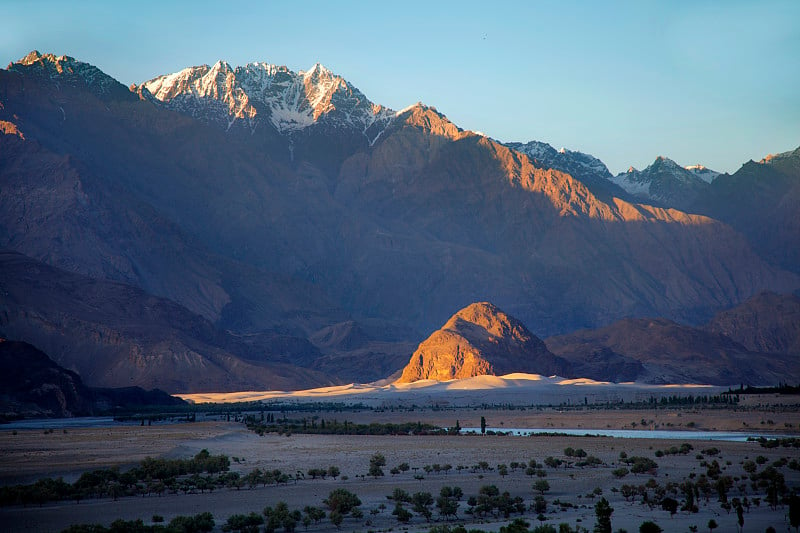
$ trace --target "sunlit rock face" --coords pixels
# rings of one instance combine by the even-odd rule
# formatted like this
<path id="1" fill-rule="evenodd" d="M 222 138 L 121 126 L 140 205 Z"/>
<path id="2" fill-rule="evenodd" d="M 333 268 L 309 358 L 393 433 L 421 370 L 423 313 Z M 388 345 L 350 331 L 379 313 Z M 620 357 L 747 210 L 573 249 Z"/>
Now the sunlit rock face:
<path id="1" fill-rule="evenodd" d="M 453 315 L 444 326 L 419 345 L 398 381 L 402 383 L 425 379 L 441 381 L 466 378 L 483 375 L 503 375 L 518 372 L 536 374 L 565 376 L 570 373 L 569 364 L 549 352 L 542 341 L 527 330 L 525 326 L 490 303 L 482 302 L 472 304 Z"/>

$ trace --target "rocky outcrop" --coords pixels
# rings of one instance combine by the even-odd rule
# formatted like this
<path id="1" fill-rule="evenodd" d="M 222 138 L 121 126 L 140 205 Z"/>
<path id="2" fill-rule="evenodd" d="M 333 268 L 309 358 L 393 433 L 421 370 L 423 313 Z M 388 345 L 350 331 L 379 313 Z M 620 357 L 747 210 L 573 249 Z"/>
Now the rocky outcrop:
<path id="1" fill-rule="evenodd" d="M 569 364 L 549 352 L 542 341 L 534 335 L 521 323 L 488 302 L 473 303 L 456 313 L 442 328 L 436 331 L 420 344 L 397 382 L 406 383 L 426 379 L 441 381 L 460 379 L 482 375 L 503 375 L 517 372 L 537 374 L 566 376 L 570 374 Z"/>

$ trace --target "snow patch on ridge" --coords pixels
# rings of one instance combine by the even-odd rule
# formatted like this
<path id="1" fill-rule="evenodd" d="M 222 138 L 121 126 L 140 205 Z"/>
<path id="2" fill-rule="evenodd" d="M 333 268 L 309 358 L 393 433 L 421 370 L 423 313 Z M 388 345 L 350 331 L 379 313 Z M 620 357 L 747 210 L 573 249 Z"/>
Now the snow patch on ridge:
<path id="1" fill-rule="evenodd" d="M 700 164 L 683 167 L 687 170 L 691 172 L 698 177 L 707 183 L 710 183 L 720 175 L 721 173 L 710 169 Z"/>

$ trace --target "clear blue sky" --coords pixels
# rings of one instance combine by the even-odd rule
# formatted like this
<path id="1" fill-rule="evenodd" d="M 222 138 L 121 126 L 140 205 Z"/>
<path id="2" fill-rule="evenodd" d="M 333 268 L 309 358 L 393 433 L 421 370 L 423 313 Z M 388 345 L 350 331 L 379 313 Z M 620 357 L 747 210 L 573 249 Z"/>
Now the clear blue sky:
<path id="1" fill-rule="evenodd" d="M 631 165 L 642 168 L 662 154 L 684 165 L 700 163 L 720 171 L 735 171 L 743 162 L 800 146 L 800 4 L 799 0 L 616 2 L 523 1 L 275 2 L 65 1 L 1 0 L 0 60 L 5 65 L 33 50 L 70 55 L 97 66 L 126 85 L 191 66 L 225 59 L 235 67 L 258 59 L 304 71 L 319 61 L 348 80 L 375 102 L 397 109 L 419 101 L 436 107 L 460 127 L 483 132 L 502 141 L 542 140 L 556 146 L 589 152 L 603 160 L 615 174 Z"/>

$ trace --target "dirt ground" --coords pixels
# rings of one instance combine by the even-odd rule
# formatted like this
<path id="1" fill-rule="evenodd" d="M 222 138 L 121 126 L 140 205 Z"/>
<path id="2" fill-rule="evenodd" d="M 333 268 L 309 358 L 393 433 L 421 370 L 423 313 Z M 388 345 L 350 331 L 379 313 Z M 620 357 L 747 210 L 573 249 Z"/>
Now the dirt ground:
<path id="1" fill-rule="evenodd" d="M 717 458 L 727 475 L 743 477 L 741 461 L 761 455 L 771 464 L 781 458 L 798 458 L 797 449 L 766 449 L 753 442 L 690 441 L 695 450 L 688 454 L 655 458 L 654 451 L 682 444 L 680 440 L 618 439 L 600 437 L 400 436 L 255 435 L 236 422 L 204 422 L 143 427 L 85 428 L 45 434 L 39 430 L 0 430 L 0 484 L 29 482 L 43 476 L 63 476 L 69 482 L 86 470 L 117 465 L 132 465 L 147 456 L 188 457 L 203 449 L 241 459 L 231 467 L 245 474 L 254 468 L 279 469 L 287 473 L 337 465 L 346 479 L 303 479 L 290 485 L 238 490 L 220 489 L 212 493 L 139 497 L 52 503 L 37 507 L 0 507 L 0 531 L 57 531 L 75 523 L 109 523 L 118 518 L 150 520 L 155 513 L 166 518 L 211 510 L 220 526 L 231 514 L 256 512 L 283 499 L 292 508 L 319 506 L 333 488 L 346 488 L 361 497 L 364 519 L 346 519 L 342 531 L 384 531 L 400 529 L 391 512 L 394 504 L 386 498 L 396 488 L 437 494 L 443 485 L 459 485 L 465 494 L 458 517 L 474 527 L 494 531 L 509 520 L 476 521 L 464 513 L 467 497 L 477 494 L 481 486 L 493 484 L 532 503 L 534 478 L 517 469 L 502 477 L 494 466 L 553 456 L 564 459 L 565 447 L 581 448 L 605 462 L 600 468 L 546 468 L 549 483 L 547 521 L 557 527 L 562 522 L 593 529 L 595 497 L 589 496 L 598 486 L 614 508 L 613 527 L 636 531 L 643 520 L 654 520 L 666 531 L 687 531 L 696 524 L 702 532 L 711 517 L 720 524 L 718 531 L 736 531 L 736 514 L 723 511 L 714 495 L 695 515 L 681 512 L 672 517 L 665 511 L 627 502 L 614 490 L 624 484 L 644 484 L 650 476 L 630 474 L 621 480 L 613 476 L 621 452 L 653 458 L 660 464 L 655 480 L 661 485 L 705 472 L 695 457 L 699 450 L 713 446 L 721 450 Z M 744 422 L 759 431 L 770 429 L 796 434 L 800 415 L 793 411 L 729 412 L 722 410 L 641 411 L 484 411 L 478 410 L 389 412 L 317 413 L 321 417 L 358 421 L 418 421 L 445 425 L 478 426 L 481 415 L 494 427 L 631 428 L 632 423 L 667 429 L 683 428 L 691 420 L 697 428 L 742 429 Z M 785 530 L 787 508 L 772 510 L 764 503 L 745 514 L 745 531 L 763 531 L 770 524 L 779 531 Z M 366 476 L 370 457 L 379 452 L 386 456 L 385 476 L 375 479 Z M 423 466 L 437 463 L 454 466 L 448 474 L 424 474 Z M 800 487 L 800 472 L 783 467 L 788 487 Z M 486 460 L 495 470 L 487 472 L 455 469 L 459 465 L 470 466 Z M 426 531 L 429 525 L 416 515 L 406 527 L 411 531 Z M 413 468 L 408 472 L 393 476 L 388 469 L 405 461 Z M 575 507 L 563 512 L 551 503 L 556 499 L 572 503 Z M 308 531 L 337 531 L 327 520 Z M 525 519 L 536 524 L 535 513 L 528 512 Z"/>

